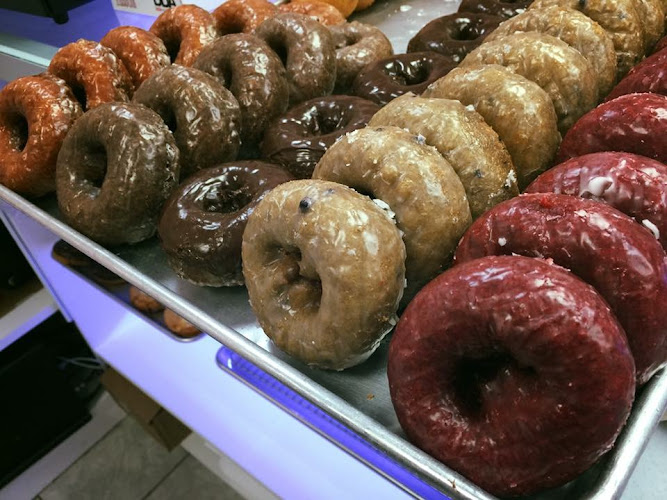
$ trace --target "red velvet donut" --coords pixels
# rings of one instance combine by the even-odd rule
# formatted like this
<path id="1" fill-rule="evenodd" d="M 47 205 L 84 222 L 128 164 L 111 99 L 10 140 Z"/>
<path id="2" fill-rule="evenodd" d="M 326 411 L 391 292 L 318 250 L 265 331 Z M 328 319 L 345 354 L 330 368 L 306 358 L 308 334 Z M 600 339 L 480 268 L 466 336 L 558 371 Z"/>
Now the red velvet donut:
<path id="1" fill-rule="evenodd" d="M 653 93 L 667 95 L 667 47 L 666 49 L 655 53 L 631 69 L 628 73 L 616 86 L 607 97 L 604 101 L 610 101 L 622 95 L 634 93 Z"/>
<path id="2" fill-rule="evenodd" d="M 572 196 L 550 193 L 546 194 L 525 194 L 497 205 L 476 220 L 463 237 L 456 252 L 455 261 L 461 263 L 485 256 L 517 254 L 534 257 L 551 258 L 554 262 L 567 268 L 594 287 L 606 299 L 625 331 L 635 360 L 638 383 L 644 384 L 667 360 L 667 255 L 652 234 L 629 217 L 605 204 Z"/>

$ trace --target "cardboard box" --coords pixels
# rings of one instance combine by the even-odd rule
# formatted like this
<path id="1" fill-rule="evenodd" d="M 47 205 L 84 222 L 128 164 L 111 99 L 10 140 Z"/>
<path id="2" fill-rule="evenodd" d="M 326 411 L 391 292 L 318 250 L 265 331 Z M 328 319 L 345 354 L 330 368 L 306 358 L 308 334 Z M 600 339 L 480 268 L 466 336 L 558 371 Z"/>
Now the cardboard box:
<path id="1" fill-rule="evenodd" d="M 120 406 L 137 420 L 144 429 L 168 450 L 171 450 L 180 444 L 190 433 L 190 429 L 119 373 L 111 367 L 108 367 L 101 377 L 102 384 Z"/>

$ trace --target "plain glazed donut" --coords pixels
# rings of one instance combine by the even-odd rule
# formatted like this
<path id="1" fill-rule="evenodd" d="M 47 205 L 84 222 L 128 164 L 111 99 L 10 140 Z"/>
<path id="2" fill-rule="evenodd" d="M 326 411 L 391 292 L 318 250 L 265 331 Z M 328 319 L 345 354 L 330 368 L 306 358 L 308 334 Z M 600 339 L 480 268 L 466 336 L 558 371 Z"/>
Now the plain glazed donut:
<path id="1" fill-rule="evenodd" d="M 7 84 L 0 92 L 0 183 L 18 193 L 37 198 L 55 189 L 55 176 L 57 156 L 65 137 L 72 125 L 82 114 L 81 108 L 64 81 L 50 75 L 43 77 L 39 75 L 19 78 Z"/>
<path id="2" fill-rule="evenodd" d="M 110 245 L 139 242 L 150 237 L 155 233 L 158 217 L 162 206 L 178 183 L 178 150 L 171 134 L 159 115 L 147 108 L 133 103 L 108 103 L 96 107 L 77 120 L 67 135 L 58 157 L 56 183 L 59 208 L 67 224 L 97 242 Z"/>
<path id="3" fill-rule="evenodd" d="M 457 100 L 466 105 L 471 105 L 498 134 L 510 154 L 517 173 L 519 189 L 523 189 L 538 175 L 551 166 L 561 140 L 557 127 L 557 119 L 552 102 L 547 93 L 535 83 L 499 65 L 471 65 L 453 69 L 449 74 L 433 83 L 421 96 L 431 98 L 443 98 Z"/>
<path id="4" fill-rule="evenodd" d="M 464 188 L 452 167 L 435 149 L 427 145 L 417 136 L 396 127 L 368 127 L 346 134 L 326 152 L 318 164 L 312 178 L 327 180 L 343 184 L 386 203 L 395 214 L 397 227 L 402 231 L 406 249 L 406 275 L 407 285 L 401 304 L 406 305 L 422 286 L 439 274 L 450 264 L 456 245 L 472 220 Z"/>
<path id="5" fill-rule="evenodd" d="M 345 134 L 365 126 L 379 107 L 372 102 L 353 96 L 330 96 L 307 101 L 293 108 L 282 116 L 276 119 L 267 127 L 261 147 L 262 156 L 269 161 L 282 166 L 298 178 L 310 178 L 316 165 L 326 150 Z"/>
<path id="6" fill-rule="evenodd" d="M 267 19 L 274 16 L 278 12 L 276 6 L 266 0 L 227 0 L 214 10 L 212 14 L 216 22 L 217 29 L 220 35 L 224 35 L 236 33 L 251 33 L 263 22 Z"/>
<path id="7" fill-rule="evenodd" d="M 622 95 L 634 93 L 653 93 L 667 96 L 667 50 L 663 50 L 653 54 L 631 69 L 628 73 L 616 86 L 606 98 L 605 101 L 612 100 Z"/>
<path id="8" fill-rule="evenodd" d="M 324 2 L 331 5 L 337 10 L 346 18 L 350 16 L 355 10 L 358 4 L 358 0 L 321 0 Z M 292 3 L 296 2 L 300 4 L 303 0 L 292 0 Z M 311 0 L 304 0 L 307 1 Z"/>
<path id="9" fill-rule="evenodd" d="M 281 13 L 267 20 L 258 27 L 255 33 L 258 37 L 263 39 L 276 53 L 286 55 L 282 58 L 287 74 L 290 105 L 294 105 L 309 99 L 330 94 L 333 90 L 336 79 L 336 57 L 333 39 L 328 29 L 316 21 L 306 16 L 290 13 Z"/>
<path id="10" fill-rule="evenodd" d="M 238 103 L 232 94 L 215 78 L 202 71 L 177 65 L 173 65 L 154 74 L 136 91 L 133 101 L 151 108 L 159 114 L 173 133 L 180 152 L 181 175 L 182 179 L 197 170 L 236 159 L 240 145 L 239 131 L 240 125 L 240 112 Z"/>
<path id="11" fill-rule="evenodd" d="M 487 257 L 454 267 L 431 282 L 415 298 L 401 318 L 390 343 L 387 372 L 391 397 L 400 423 L 411 442 L 490 493 L 503 498 L 533 493 L 565 483 L 592 466 L 613 444 L 629 414 L 634 396 L 634 366 L 622 328 L 597 292 L 564 269 L 536 259 L 506 256 Z"/>
<path id="12" fill-rule="evenodd" d="M 649 231 L 624 214 L 603 203 L 561 194 L 545 193 L 541 194 L 526 194 L 498 205 L 479 218 L 464 235 L 456 252 L 456 262 L 460 263 L 490 255 L 508 255 L 513 254 L 552 259 L 557 264 L 567 268 L 594 287 L 605 299 L 625 330 L 635 362 L 638 384 L 644 384 L 667 360 L 667 258 L 661 245 Z"/>
<path id="13" fill-rule="evenodd" d="M 293 179 L 287 172 L 271 164 L 255 161 L 239 161 L 202 170 L 190 177 L 175 190 L 164 206 L 158 227 L 158 234 L 170 266 L 178 276 L 197 285 L 206 286 L 234 286 L 243 284 L 241 257 L 241 245 L 243 232 L 248 218 L 259 201 L 275 186 Z"/>
<path id="14" fill-rule="evenodd" d="M 134 88 L 138 88 L 149 76 L 160 69 L 170 65 L 170 57 L 162 40 L 153 34 L 142 29 L 130 26 L 121 26 L 111 30 L 101 39 L 100 44 L 112 50 L 123 63 L 133 82 Z"/>
<path id="15" fill-rule="evenodd" d="M 664 32 L 665 22 L 665 12 L 662 4 L 662 0 L 636 0 L 637 11 L 643 28 L 645 47 L 645 52 L 649 52 L 661 38 Z"/>
<path id="16" fill-rule="evenodd" d="M 500 16 L 506 18 L 511 18 L 525 11 L 534 0 L 510 0 L 504 1 L 500 0 L 462 0 L 458 8 L 458 12 L 463 12 L 481 13 Z"/>
<path id="17" fill-rule="evenodd" d="M 263 40 L 251 35 L 241 33 L 228 35 L 219 38 L 204 48 L 193 67 L 208 73 L 218 79 L 220 83 L 230 90 L 239 103 L 241 116 L 241 139 L 244 144 L 254 144 L 260 140 L 269 122 L 287 110 L 289 92 L 285 70 L 280 59 Z"/>
<path id="18" fill-rule="evenodd" d="M 164 42 L 173 63 L 185 66 L 191 66 L 197 58 L 203 47 L 212 42 L 217 36 L 217 32 L 214 19 L 207 11 L 195 5 L 180 5 L 164 11 L 155 21 L 150 28 L 150 32 L 157 36 Z"/>
<path id="19" fill-rule="evenodd" d="M 71 89 L 84 110 L 89 110 L 103 103 L 118 101 L 128 101 L 132 95 L 133 87 L 131 79 L 125 67 L 112 50 L 95 42 L 81 39 L 63 47 L 56 52 L 48 68 L 48 72 L 64 80 Z"/>
<path id="20" fill-rule="evenodd" d="M 396 312 L 404 287 L 405 248 L 399 231 L 386 213 L 368 198 L 343 185 L 319 180 L 304 180 L 285 183 L 273 189 L 257 206 L 247 223 L 242 246 L 243 271 L 251 305 L 264 332 L 282 350 L 311 366 L 339 370 L 361 363 L 371 355 L 396 321 Z"/>
<path id="21" fill-rule="evenodd" d="M 393 125 L 407 130 L 416 135 L 423 136 L 426 143 L 436 148 L 454 168 L 465 189 L 473 218 L 477 217 L 499 202 L 518 195 L 517 179 L 510 155 L 492 128 L 484 122 L 482 116 L 455 100 L 422 98 L 407 94 L 396 99 L 376 113 L 369 123 L 372 126 Z"/>
<path id="22" fill-rule="evenodd" d="M 322 24 L 328 26 L 338 25 L 346 22 L 346 19 L 340 11 L 332 5 L 323 1 L 311 0 L 286 3 L 278 5 L 279 12 L 290 12 L 305 15 L 313 18 Z"/>

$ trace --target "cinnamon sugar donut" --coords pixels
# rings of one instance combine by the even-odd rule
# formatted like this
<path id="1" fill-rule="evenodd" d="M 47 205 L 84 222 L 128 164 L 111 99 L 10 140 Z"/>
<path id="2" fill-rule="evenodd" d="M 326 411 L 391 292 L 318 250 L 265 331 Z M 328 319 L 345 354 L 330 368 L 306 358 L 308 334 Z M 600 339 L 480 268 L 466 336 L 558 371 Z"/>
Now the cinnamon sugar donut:
<path id="1" fill-rule="evenodd" d="M 0 183 L 21 194 L 36 197 L 41 196 L 55 189 L 55 173 L 57 156 L 67 133 L 74 122 L 82 113 L 81 107 L 64 81 L 50 75 L 45 78 L 39 75 L 20 78 L 8 83 L 0 92 Z"/>
<path id="2" fill-rule="evenodd" d="M 205 10 L 195 5 L 182 5 L 166 10 L 158 17 L 150 28 L 150 32 L 157 36 L 164 42 L 173 63 L 185 66 L 191 66 L 205 45 L 213 41 L 217 35 L 215 19 Z"/>
<path id="3" fill-rule="evenodd" d="M 306 15 L 315 19 L 323 25 L 332 26 L 341 24 L 346 22 L 346 19 L 339 10 L 332 5 L 323 1 L 311 0 L 304 0 L 282 4 L 277 7 L 280 12 L 291 12 Z"/>
<path id="4" fill-rule="evenodd" d="M 239 33 L 251 33 L 265 20 L 274 16 L 277 12 L 277 8 L 271 3 L 266 0 L 228 0 L 215 9 L 212 13 L 215 20 L 217 29 L 220 35 Z"/>
<path id="5" fill-rule="evenodd" d="M 132 95 L 133 85 L 130 77 L 124 65 L 111 49 L 92 41 L 80 39 L 63 47 L 56 52 L 48 68 L 48 72 L 64 80 L 71 89 L 84 110 L 89 110 L 103 103 L 117 101 L 128 101 Z"/>

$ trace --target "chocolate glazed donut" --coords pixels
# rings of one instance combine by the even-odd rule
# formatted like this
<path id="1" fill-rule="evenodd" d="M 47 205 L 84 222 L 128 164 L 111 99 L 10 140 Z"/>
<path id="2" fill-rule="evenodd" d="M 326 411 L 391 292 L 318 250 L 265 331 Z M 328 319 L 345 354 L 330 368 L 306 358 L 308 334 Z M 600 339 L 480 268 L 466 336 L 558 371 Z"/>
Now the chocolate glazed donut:
<path id="1" fill-rule="evenodd" d="M 192 176 L 175 191 L 165 205 L 158 226 L 158 233 L 170 265 L 177 275 L 197 285 L 208 286 L 233 286 L 244 284 L 241 257 L 242 236 L 249 216 L 266 193 L 276 186 L 293 179 L 288 173 L 277 166 L 257 161 L 238 161 L 203 170 Z"/>
<path id="2" fill-rule="evenodd" d="M 59 208 L 68 224 L 97 242 L 110 245 L 138 242 L 153 236 L 161 207 L 178 183 L 178 150 L 171 134 L 158 114 L 143 106 L 130 103 L 109 103 L 101 105 L 86 113 L 76 121 L 64 141 L 57 162 L 56 184 Z"/>
<path id="3" fill-rule="evenodd" d="M 271 162 L 281 165 L 298 178 L 310 178 L 318 162 L 328 148 L 339 138 L 349 132 L 364 127 L 379 108 L 375 103 L 353 96 L 330 96 L 304 102 L 270 124 L 266 131 L 261 147 L 262 155 Z"/>

